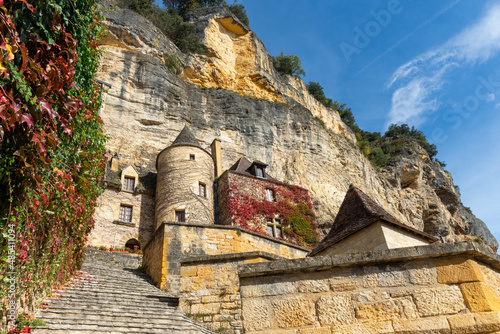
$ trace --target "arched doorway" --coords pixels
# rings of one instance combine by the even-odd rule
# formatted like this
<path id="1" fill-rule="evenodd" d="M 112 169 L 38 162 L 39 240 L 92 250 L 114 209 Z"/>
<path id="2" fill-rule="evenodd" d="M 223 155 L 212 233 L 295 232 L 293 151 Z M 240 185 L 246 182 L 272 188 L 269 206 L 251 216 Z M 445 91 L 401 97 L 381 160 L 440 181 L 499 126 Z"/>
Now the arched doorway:
<path id="1" fill-rule="evenodd" d="M 138 240 L 136 239 L 129 239 L 125 244 L 125 248 L 128 248 L 132 250 L 139 250 L 140 248 L 140 244 Z"/>

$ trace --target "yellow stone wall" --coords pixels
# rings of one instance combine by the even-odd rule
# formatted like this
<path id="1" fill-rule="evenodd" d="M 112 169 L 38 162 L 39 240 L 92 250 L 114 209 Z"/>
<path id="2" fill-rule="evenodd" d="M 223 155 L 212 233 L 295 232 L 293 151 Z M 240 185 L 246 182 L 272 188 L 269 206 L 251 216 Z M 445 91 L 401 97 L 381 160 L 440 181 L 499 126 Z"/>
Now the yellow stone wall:
<path id="1" fill-rule="evenodd" d="M 161 225 L 162 230 L 156 232 L 153 239 L 156 246 L 144 250 L 145 257 L 152 258 L 151 253 L 160 252 L 160 243 L 162 244 L 161 249 L 164 255 L 160 269 L 151 269 L 158 264 L 151 263 L 148 273 L 157 283 L 158 287 L 166 291 L 177 294 L 180 288 L 180 280 L 181 260 L 189 256 L 232 254 L 238 253 L 260 251 L 290 259 L 302 258 L 306 256 L 309 250 L 266 236 L 243 230 L 237 227 L 183 223 L 167 222 Z"/>
<path id="2" fill-rule="evenodd" d="M 392 263 L 382 263 L 366 265 L 354 265 L 305 272 L 295 271 L 292 276 L 288 273 L 240 278 L 240 289 L 244 334 L 368 333 L 500 333 L 500 305 L 499 288 L 500 271 L 469 257 L 449 256 L 441 258 Z"/>
<path id="3" fill-rule="evenodd" d="M 260 261 L 268 261 L 260 257 L 254 257 L 252 258 L 243 258 L 205 263 L 201 262 L 182 264 L 180 275 L 180 309 L 196 321 L 205 325 L 208 329 L 216 332 L 222 330 L 225 334 L 242 332 L 241 307 L 241 299 L 239 291 L 239 280 L 237 272 L 237 265 L 247 263 L 254 263 Z"/>

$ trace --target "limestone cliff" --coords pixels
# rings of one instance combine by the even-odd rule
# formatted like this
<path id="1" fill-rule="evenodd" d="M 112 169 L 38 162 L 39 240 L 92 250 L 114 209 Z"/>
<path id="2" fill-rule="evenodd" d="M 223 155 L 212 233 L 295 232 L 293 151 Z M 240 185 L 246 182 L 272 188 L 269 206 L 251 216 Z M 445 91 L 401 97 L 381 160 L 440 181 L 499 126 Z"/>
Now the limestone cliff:
<path id="1" fill-rule="evenodd" d="M 333 221 L 350 183 L 360 188 L 404 223 L 434 235 L 439 228 L 448 241 L 479 236 L 495 249 L 499 245 L 484 224 L 464 208 L 454 187 L 451 175 L 428 157 L 424 150 L 416 145 L 379 172 L 375 171 L 369 162 L 355 145 L 355 138 L 336 112 L 323 106 L 307 93 L 304 83 L 299 78 L 283 76 L 275 71 L 265 48 L 255 34 L 225 10 L 209 8 L 192 12 L 189 19 L 196 24 L 206 50 L 204 55 L 184 55 L 154 26 L 138 15 L 127 10 L 105 12 L 109 34 L 100 43 L 105 49 L 98 78 L 111 84 L 101 116 L 110 137 L 107 146 L 109 153 L 119 152 L 123 162 L 132 164 L 142 171 L 155 171 L 155 160 L 158 153 L 171 143 L 185 124 L 189 124 L 205 149 L 216 137 L 222 141 L 223 168 L 227 169 L 241 156 L 269 163 L 268 172 L 276 178 L 308 188 L 314 202 L 319 224 L 326 228 Z M 185 68 L 179 76 L 174 75 L 165 65 L 163 60 L 170 54 L 176 54 Z"/>

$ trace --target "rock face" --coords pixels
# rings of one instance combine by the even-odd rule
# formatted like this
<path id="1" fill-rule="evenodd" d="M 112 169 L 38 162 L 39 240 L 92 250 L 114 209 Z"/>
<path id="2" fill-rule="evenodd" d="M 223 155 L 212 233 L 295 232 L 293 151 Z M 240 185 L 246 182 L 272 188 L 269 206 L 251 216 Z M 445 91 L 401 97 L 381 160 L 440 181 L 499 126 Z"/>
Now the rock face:
<path id="1" fill-rule="evenodd" d="M 157 154 L 172 142 L 187 123 L 204 149 L 216 138 L 221 139 L 223 170 L 227 169 L 242 156 L 269 164 L 268 173 L 277 179 L 298 185 L 309 190 L 313 201 L 318 222 L 327 232 L 351 183 L 357 186 L 402 222 L 436 236 L 437 228 L 448 241 L 480 237 L 495 250 L 499 245 L 483 222 L 464 209 L 450 174 L 445 171 L 418 146 L 412 148 L 378 173 L 356 146 L 353 134 L 341 120 L 337 112 L 326 108 L 309 95 L 302 80 L 296 77 L 283 76 L 274 70 L 264 45 L 251 31 L 225 10 L 209 8 L 191 12 L 190 20 L 197 25 L 198 31 L 207 50 L 205 55 L 184 55 L 153 25 L 138 15 L 128 10 L 106 11 L 109 34 L 101 43 L 105 50 L 97 78 L 112 85 L 107 94 L 106 107 L 100 112 L 109 137 L 107 146 L 110 156 L 118 151 L 122 160 L 143 172 L 156 172 L 155 163 Z M 163 59 L 174 53 L 184 65 L 184 71 L 177 77 L 165 65 Z"/>

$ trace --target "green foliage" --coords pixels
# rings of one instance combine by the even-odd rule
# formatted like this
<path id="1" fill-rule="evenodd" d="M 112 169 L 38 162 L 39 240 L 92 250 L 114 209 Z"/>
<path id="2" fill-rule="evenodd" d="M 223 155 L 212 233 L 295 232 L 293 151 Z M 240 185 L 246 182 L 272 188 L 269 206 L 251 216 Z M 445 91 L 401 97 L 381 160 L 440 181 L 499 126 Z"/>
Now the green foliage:
<path id="1" fill-rule="evenodd" d="M 224 4 L 224 7 L 231 11 L 240 21 L 248 27 L 249 27 L 249 19 L 248 17 L 244 6 L 240 4 L 237 4 L 236 1 L 232 5 L 226 4 Z"/>
<path id="2" fill-rule="evenodd" d="M 423 132 L 418 130 L 413 126 L 411 128 L 406 124 L 396 125 L 398 124 L 391 124 L 388 130 L 383 137 L 390 138 L 398 138 L 402 137 L 415 139 L 423 149 L 425 149 L 430 157 L 432 158 L 438 153 L 435 144 L 429 144 Z"/>
<path id="3" fill-rule="evenodd" d="M 183 66 L 181 62 L 178 57 L 174 54 L 170 54 L 165 57 L 165 64 L 173 73 L 177 75 L 181 73 L 183 69 Z"/>
<path id="4" fill-rule="evenodd" d="M 163 3 L 170 13 L 176 13 L 182 17 L 186 17 L 187 13 L 193 10 L 200 8 L 216 6 L 219 7 L 224 7 L 231 11 L 241 22 L 248 26 L 249 26 L 249 20 L 244 6 L 235 2 L 230 5 L 224 0 L 163 0 Z"/>
<path id="5" fill-rule="evenodd" d="M 159 29 L 184 53 L 203 53 L 204 50 L 196 33 L 196 28 L 194 25 L 184 21 L 182 17 L 175 11 L 168 11 L 163 9 L 158 6 L 151 0 L 119 0 L 117 4 L 121 7 L 133 10 L 150 21 L 152 23 Z"/>
<path id="6" fill-rule="evenodd" d="M 325 96 L 323 89 L 323 88 L 319 83 L 313 82 L 310 81 L 306 86 L 308 90 L 309 93 L 314 96 L 317 101 L 321 103 L 325 106 L 329 108 L 333 108 L 333 101 Z"/>
<path id="7" fill-rule="evenodd" d="M 284 74 L 291 75 L 305 76 L 305 72 L 302 68 L 301 62 L 300 58 L 296 55 L 284 55 L 282 50 L 281 55 L 275 56 L 271 56 L 275 69 L 279 72 Z"/>
<path id="8" fill-rule="evenodd" d="M 96 42 L 103 32 L 96 14 L 97 0 L 46 0 L 16 1 L 4 3 L 0 16 L 5 25 L 0 26 L 0 173 L 0 227 L 4 235 L 8 229 L 15 231 L 15 267 L 18 289 L 27 294 L 38 295 L 63 282 L 79 268 L 83 259 L 84 243 L 93 225 L 92 215 L 101 189 L 99 184 L 104 174 L 104 146 L 105 138 L 97 112 L 100 106 L 100 88 L 91 80 L 99 66 L 99 53 Z M 9 250 L 5 237 L 0 242 L 1 258 L 5 257 Z M 3 260 L 0 266 L 0 277 L 4 277 L 11 267 Z M 2 296 L 8 290 L 2 289 Z"/>

